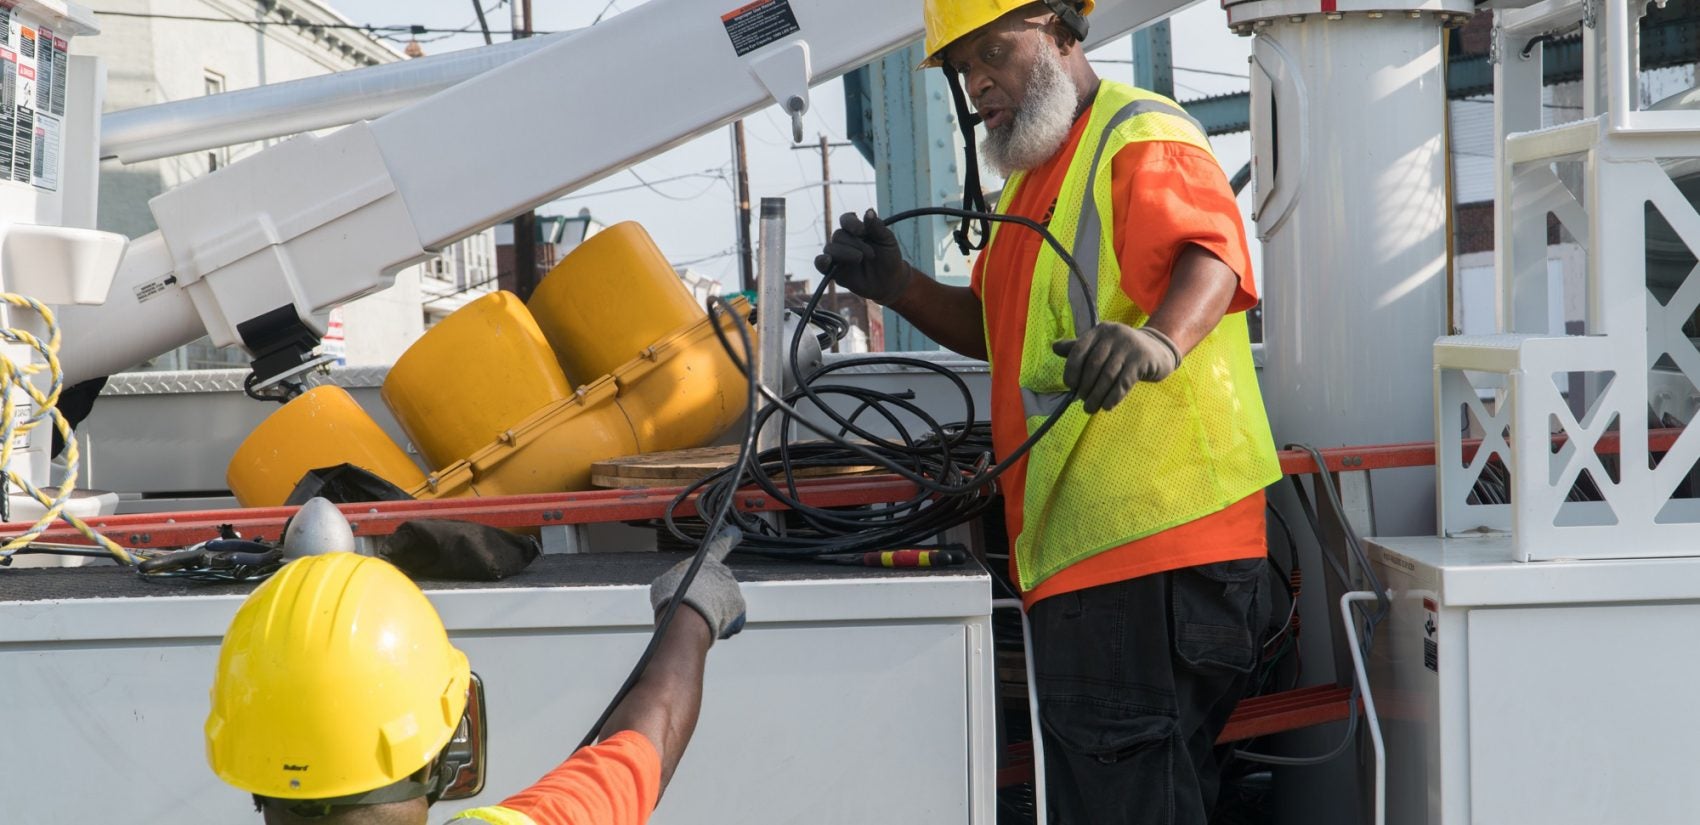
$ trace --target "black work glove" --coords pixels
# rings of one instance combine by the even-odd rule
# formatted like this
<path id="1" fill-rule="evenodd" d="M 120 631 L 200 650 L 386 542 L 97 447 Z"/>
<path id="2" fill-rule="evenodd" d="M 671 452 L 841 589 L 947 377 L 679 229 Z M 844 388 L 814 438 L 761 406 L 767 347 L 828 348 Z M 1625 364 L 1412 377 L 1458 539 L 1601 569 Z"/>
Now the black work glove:
<path id="1" fill-rule="evenodd" d="M 1066 358 L 1064 383 L 1077 391 L 1087 414 L 1113 409 L 1139 381 L 1160 381 L 1179 367 L 1180 355 L 1178 348 L 1165 334 L 1148 326 L 1137 328 L 1114 322 L 1102 322 L 1077 339 L 1059 340 L 1053 344 L 1053 352 Z"/>
<path id="2" fill-rule="evenodd" d="M 914 269 L 903 259 L 896 237 L 872 208 L 859 219 L 853 212 L 841 215 L 841 228 L 835 231 L 823 252 L 814 259 L 817 270 L 859 296 L 886 305 L 900 297 L 909 284 Z"/>

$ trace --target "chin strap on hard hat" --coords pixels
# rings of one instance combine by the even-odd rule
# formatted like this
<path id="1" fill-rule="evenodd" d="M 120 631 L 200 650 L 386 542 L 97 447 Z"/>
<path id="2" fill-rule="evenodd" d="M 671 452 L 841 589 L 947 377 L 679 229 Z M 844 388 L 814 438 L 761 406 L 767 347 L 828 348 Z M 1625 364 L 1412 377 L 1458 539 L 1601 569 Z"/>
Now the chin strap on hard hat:
<path id="1" fill-rule="evenodd" d="M 957 73 L 948 64 L 941 67 L 945 74 L 951 91 L 959 128 L 964 141 L 966 167 L 964 177 L 963 209 L 982 213 L 990 211 L 985 199 L 980 180 L 974 127 L 981 122 L 981 117 L 970 110 Z M 965 219 L 952 234 L 962 254 L 967 255 L 984 247 L 989 237 L 990 221 L 984 218 Z"/>

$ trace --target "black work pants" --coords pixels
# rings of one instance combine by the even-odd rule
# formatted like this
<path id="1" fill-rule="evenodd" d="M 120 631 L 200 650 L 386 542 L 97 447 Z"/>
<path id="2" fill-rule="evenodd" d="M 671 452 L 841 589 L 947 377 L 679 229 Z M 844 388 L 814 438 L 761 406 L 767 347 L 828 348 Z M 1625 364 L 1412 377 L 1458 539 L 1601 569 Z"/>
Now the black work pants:
<path id="1" fill-rule="evenodd" d="M 1243 692 L 1259 654 L 1258 638 L 1271 610 L 1263 558 L 1183 568 L 1051 597 L 1036 603 L 1030 612 L 1051 825 L 1205 825 L 1215 803 L 1220 775 L 1214 742 Z"/>

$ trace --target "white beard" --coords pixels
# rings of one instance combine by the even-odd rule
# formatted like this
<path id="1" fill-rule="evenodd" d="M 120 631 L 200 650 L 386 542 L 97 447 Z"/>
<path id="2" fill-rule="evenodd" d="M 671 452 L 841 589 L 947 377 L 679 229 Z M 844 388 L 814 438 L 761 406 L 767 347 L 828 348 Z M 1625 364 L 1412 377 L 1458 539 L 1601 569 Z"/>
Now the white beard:
<path id="1" fill-rule="evenodd" d="M 1060 57 L 1051 49 L 1042 49 L 1020 108 L 1013 111 L 1011 120 L 1002 126 L 988 131 L 980 146 L 981 156 L 1006 179 L 1012 172 L 1029 170 L 1049 160 L 1062 146 L 1072 129 L 1078 104 L 1078 87 L 1065 71 Z"/>

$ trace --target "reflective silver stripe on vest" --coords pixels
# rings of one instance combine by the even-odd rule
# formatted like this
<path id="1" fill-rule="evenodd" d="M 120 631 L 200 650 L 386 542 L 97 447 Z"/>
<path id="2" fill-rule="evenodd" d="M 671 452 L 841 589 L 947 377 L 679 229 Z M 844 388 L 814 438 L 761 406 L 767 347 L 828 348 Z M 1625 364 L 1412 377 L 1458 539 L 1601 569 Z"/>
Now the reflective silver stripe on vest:
<path id="1" fill-rule="evenodd" d="M 1129 102 L 1110 118 L 1103 130 L 1090 167 L 1072 249 L 1081 277 L 1067 276 L 1069 281 L 1068 294 L 1077 340 L 1089 330 L 1098 305 L 1100 240 L 1102 236 L 1101 218 L 1094 195 L 1094 183 L 1103 153 L 1114 130 L 1135 116 L 1151 113 L 1160 113 L 1185 119 L 1204 134 L 1201 124 L 1179 107 L 1159 100 L 1142 99 Z M 1039 393 L 1023 387 L 1022 392 L 1025 413 L 1028 418 L 1050 416 L 1060 405 L 1067 393 Z"/>
<path id="2" fill-rule="evenodd" d="M 1096 175 L 1111 134 L 1126 121 L 1143 114 L 1160 113 L 1183 118 L 1203 132 L 1198 122 L 1179 107 L 1159 100 L 1142 99 L 1130 102 L 1115 113 L 1105 126 L 1093 158 L 1077 223 L 1077 230 L 1071 250 L 1080 269 L 1081 278 L 1069 277 L 1069 297 L 1077 337 L 1084 335 L 1098 305 L 1100 241 L 1102 237 L 1101 218 L 1093 192 Z"/>
<path id="3" fill-rule="evenodd" d="M 1068 393 L 1040 393 L 1022 386 L 1021 391 L 1025 415 L 1030 419 L 1036 417 L 1049 417 L 1059 406 Z"/>

